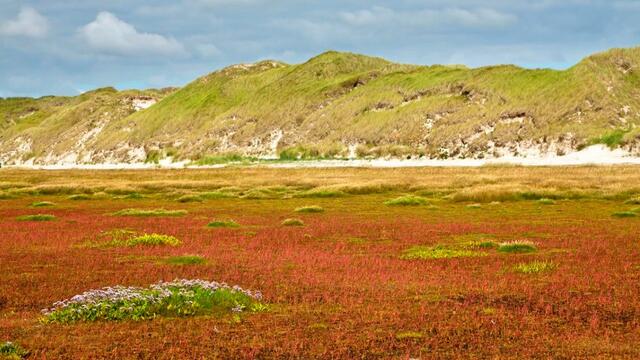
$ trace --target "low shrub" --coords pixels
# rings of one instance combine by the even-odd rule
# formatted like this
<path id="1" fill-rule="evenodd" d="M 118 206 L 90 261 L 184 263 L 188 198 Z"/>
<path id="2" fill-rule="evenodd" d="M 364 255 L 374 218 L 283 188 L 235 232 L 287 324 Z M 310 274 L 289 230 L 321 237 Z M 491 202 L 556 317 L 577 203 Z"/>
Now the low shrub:
<path id="1" fill-rule="evenodd" d="M 155 246 L 164 245 L 173 246 L 177 246 L 181 244 L 180 240 L 172 236 L 159 234 L 146 234 L 129 239 L 123 244 L 130 247 L 142 245 L 147 246 Z"/>
<path id="2" fill-rule="evenodd" d="M 18 216 L 16 219 L 19 221 L 53 221 L 57 219 L 54 215 L 44 214 L 36 214 L 34 215 L 28 215 Z"/>
<path id="3" fill-rule="evenodd" d="M 334 198 L 347 196 L 344 192 L 336 189 L 328 188 L 324 188 L 316 188 L 301 192 L 294 195 L 294 197 L 307 198 Z"/>
<path id="4" fill-rule="evenodd" d="M 429 203 L 425 198 L 414 196 L 408 195 L 410 196 L 402 196 L 385 202 L 384 204 L 390 206 L 416 206 L 425 205 Z"/>
<path id="5" fill-rule="evenodd" d="M 46 201 L 41 201 L 39 202 L 35 202 L 30 205 L 30 207 L 48 207 L 55 206 L 56 204 L 52 202 Z"/>
<path id="6" fill-rule="evenodd" d="M 185 215 L 189 213 L 185 210 L 176 210 L 154 209 L 148 210 L 138 209 L 134 209 L 124 209 L 114 213 L 111 215 L 118 216 L 143 217 L 177 217 Z"/>
<path id="7" fill-rule="evenodd" d="M 194 255 L 183 255 L 181 256 L 173 256 L 166 259 L 163 262 L 167 264 L 174 265 L 200 265 L 206 263 L 206 259 L 200 256 Z"/>
<path id="8" fill-rule="evenodd" d="M 423 334 L 419 332 L 409 331 L 405 331 L 407 332 L 401 332 L 396 334 L 396 339 L 400 340 L 415 339 L 420 339 L 424 337 L 424 334 Z"/>
<path id="9" fill-rule="evenodd" d="M 181 203 L 196 202 L 203 202 L 204 199 L 201 197 L 197 195 L 183 195 L 176 200 Z"/>
<path id="10" fill-rule="evenodd" d="M 43 323 L 71 323 L 80 322 L 132 320 L 136 321 L 153 319 L 160 316 L 167 317 L 180 317 L 213 314 L 238 313 L 246 311 L 256 312 L 265 310 L 266 306 L 260 302 L 262 298 L 261 292 L 245 290 L 237 286 L 231 287 L 223 283 L 212 282 L 203 280 L 175 280 L 171 282 L 161 282 L 147 288 L 118 286 L 92 290 L 65 300 L 54 303 L 52 307 L 43 310 Z"/>
<path id="11" fill-rule="evenodd" d="M 521 263 L 514 266 L 513 269 L 515 272 L 527 274 L 532 274 L 546 272 L 554 270 L 558 266 L 550 261 L 534 261 L 529 263 Z"/>
<path id="12" fill-rule="evenodd" d="M 324 208 L 321 207 L 316 205 L 312 205 L 314 206 L 306 206 L 297 208 L 293 211 L 300 213 L 319 213 L 324 212 Z"/>
<path id="13" fill-rule="evenodd" d="M 76 194 L 69 196 L 67 199 L 71 200 L 76 201 L 90 200 L 91 198 L 92 197 L 86 194 Z"/>
<path id="14" fill-rule="evenodd" d="M 453 249 L 442 246 L 427 247 L 423 246 L 415 246 L 404 251 L 403 255 L 401 255 L 401 259 L 409 260 L 424 259 L 442 259 L 466 257 L 473 257 L 486 256 L 487 253 L 468 250 L 460 249 Z"/>
<path id="15" fill-rule="evenodd" d="M 529 241 L 515 241 L 509 242 L 499 244 L 498 249 L 499 252 L 510 253 L 529 253 L 537 251 L 535 244 Z"/>
<path id="16" fill-rule="evenodd" d="M 611 215 L 614 217 L 621 218 L 636 217 L 637 215 L 635 212 L 631 211 L 621 211 L 619 212 L 615 212 Z"/>
<path id="17" fill-rule="evenodd" d="M 28 356 L 29 352 L 17 344 L 12 342 L 7 341 L 0 344 L 0 359 L 13 360 L 17 360 L 22 359 Z"/>
<path id="18" fill-rule="evenodd" d="M 237 228 L 241 226 L 233 220 L 214 220 L 207 224 L 207 227 L 214 228 Z"/>
<path id="19" fill-rule="evenodd" d="M 283 226 L 304 226 L 304 222 L 302 220 L 298 219 L 285 219 L 282 223 Z"/>

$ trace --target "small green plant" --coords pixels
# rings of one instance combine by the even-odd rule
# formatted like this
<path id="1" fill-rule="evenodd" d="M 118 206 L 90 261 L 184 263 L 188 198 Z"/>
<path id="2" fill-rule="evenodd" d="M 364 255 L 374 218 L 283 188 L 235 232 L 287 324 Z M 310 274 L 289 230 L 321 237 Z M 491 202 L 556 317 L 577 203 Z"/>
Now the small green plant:
<path id="1" fill-rule="evenodd" d="M 553 205 L 557 203 L 553 200 L 548 198 L 543 198 L 538 200 L 537 199 L 537 203 L 543 205 Z"/>
<path id="2" fill-rule="evenodd" d="M 401 255 L 401 259 L 410 260 L 423 259 L 443 259 L 467 257 L 475 257 L 486 256 L 487 253 L 468 250 L 460 249 L 453 249 L 440 245 L 432 247 L 416 246 L 408 249 Z"/>
<path id="3" fill-rule="evenodd" d="M 182 203 L 195 202 L 202 202 L 204 199 L 201 197 L 197 195 L 183 195 L 177 199 L 177 201 Z"/>
<path id="4" fill-rule="evenodd" d="M 28 215 L 18 216 L 16 219 L 19 221 L 53 221 L 57 219 L 54 215 L 44 214 L 36 214 L 34 215 Z"/>
<path id="5" fill-rule="evenodd" d="M 428 201 L 424 198 L 418 196 L 414 196 L 408 195 L 410 196 L 402 196 L 385 202 L 384 204 L 388 206 L 419 206 L 428 204 Z"/>
<path id="6" fill-rule="evenodd" d="M 199 196 L 204 199 L 215 199 L 232 198 L 237 196 L 233 194 L 228 192 L 216 191 L 211 191 L 213 192 L 209 192 L 201 193 Z"/>
<path id="7" fill-rule="evenodd" d="M 521 263 L 514 266 L 513 269 L 516 272 L 526 274 L 535 274 L 544 272 L 548 272 L 554 270 L 557 266 L 556 264 L 550 261 L 534 261 L 529 263 Z"/>
<path id="8" fill-rule="evenodd" d="M 47 201 L 42 201 L 38 202 L 35 202 L 30 205 L 30 207 L 51 207 L 56 205 L 55 203 Z"/>
<path id="9" fill-rule="evenodd" d="M 477 240 L 475 241 L 470 241 L 463 244 L 462 245 L 463 248 L 470 249 L 491 249 L 497 247 L 497 245 L 495 242 L 486 240 L 487 241 Z"/>
<path id="10" fill-rule="evenodd" d="M 336 189 L 328 188 L 316 188 L 310 190 L 298 193 L 294 195 L 295 197 L 306 198 L 334 198 L 347 196 L 345 192 Z"/>
<path id="11" fill-rule="evenodd" d="M 200 256 L 194 255 L 184 255 L 180 256 L 172 256 L 162 261 L 167 264 L 180 266 L 185 265 L 201 265 L 206 263 L 206 259 Z"/>
<path id="12" fill-rule="evenodd" d="M 631 211 L 621 211 L 619 212 L 614 212 L 612 215 L 613 217 L 622 218 L 636 217 L 637 215 L 635 212 Z"/>
<path id="13" fill-rule="evenodd" d="M 228 219 L 230 220 L 214 220 L 208 223 L 206 227 L 215 228 L 237 228 L 241 226 L 233 220 Z"/>
<path id="14" fill-rule="evenodd" d="M 282 223 L 283 226 L 304 226 L 304 222 L 302 220 L 298 219 L 291 218 L 289 219 L 285 219 Z"/>
<path id="15" fill-rule="evenodd" d="M 99 236 L 105 240 L 94 243 L 90 243 L 86 246 L 93 247 L 124 247 L 147 246 L 178 246 L 182 243 L 180 240 L 172 236 L 157 234 L 139 234 L 134 231 L 125 229 L 115 229 L 103 233 Z"/>
<path id="16" fill-rule="evenodd" d="M 420 339 L 424 337 L 423 333 L 412 331 L 407 331 L 403 332 L 400 332 L 396 334 L 396 339 L 401 340 L 416 339 Z"/>
<path id="17" fill-rule="evenodd" d="M 131 247 L 143 245 L 144 246 L 159 246 L 163 245 L 174 246 L 178 246 L 182 243 L 180 240 L 172 236 L 159 234 L 145 234 L 140 236 L 136 236 L 129 239 L 125 241 L 123 245 Z"/>
<path id="18" fill-rule="evenodd" d="M 314 206 L 306 206 L 297 208 L 293 211 L 300 213 L 319 213 L 324 212 L 324 208 L 321 207 L 316 205 L 312 205 Z"/>
<path id="19" fill-rule="evenodd" d="M 7 341 L 3 343 L 0 343 L 0 359 L 17 360 L 24 358 L 30 353 L 17 344 L 12 342 Z"/>
<path id="20" fill-rule="evenodd" d="M 176 210 L 154 209 L 149 210 L 137 209 L 124 209 L 119 211 L 112 214 L 112 215 L 117 216 L 140 217 L 177 217 L 185 215 L 189 213 L 185 210 Z"/>
<path id="21" fill-rule="evenodd" d="M 133 192 L 125 195 L 120 198 L 123 199 L 129 199 L 134 200 L 141 199 L 145 198 L 145 196 L 137 192 Z"/>
<path id="22" fill-rule="evenodd" d="M 92 197 L 86 194 L 76 194 L 69 196 L 67 199 L 71 200 L 76 201 L 90 200 L 91 198 Z"/>
<path id="23" fill-rule="evenodd" d="M 499 244 L 498 249 L 499 252 L 510 253 L 529 253 L 537 251 L 536 245 L 529 241 L 515 241 L 509 242 Z"/>

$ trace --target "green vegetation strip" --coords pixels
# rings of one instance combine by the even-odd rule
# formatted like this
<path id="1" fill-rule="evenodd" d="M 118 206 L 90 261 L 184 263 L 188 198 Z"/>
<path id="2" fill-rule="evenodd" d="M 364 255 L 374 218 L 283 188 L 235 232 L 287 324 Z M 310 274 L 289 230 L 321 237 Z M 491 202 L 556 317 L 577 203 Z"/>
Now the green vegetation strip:
<path id="1" fill-rule="evenodd" d="M 124 209 L 119 211 L 112 214 L 112 215 L 117 216 L 143 217 L 177 217 L 186 215 L 189 212 L 185 210 L 176 210 L 154 209 L 149 210 L 137 209 Z"/>
<path id="2" fill-rule="evenodd" d="M 425 205 L 429 202 L 424 198 L 416 196 L 403 196 L 385 202 L 384 204 L 390 206 L 416 206 Z"/>
<path id="3" fill-rule="evenodd" d="M 28 215 L 18 216 L 16 219 L 19 221 L 52 221 L 57 219 L 54 215 L 44 214 L 37 214 L 35 215 Z"/>
<path id="4" fill-rule="evenodd" d="M 321 207 L 316 205 L 312 205 L 314 206 L 307 206 L 296 208 L 294 211 L 298 213 L 319 213 L 324 212 L 324 208 Z"/>
<path id="5" fill-rule="evenodd" d="M 214 228 L 237 228 L 241 226 L 233 220 L 228 219 L 230 220 L 214 220 L 207 224 L 207 227 Z"/>

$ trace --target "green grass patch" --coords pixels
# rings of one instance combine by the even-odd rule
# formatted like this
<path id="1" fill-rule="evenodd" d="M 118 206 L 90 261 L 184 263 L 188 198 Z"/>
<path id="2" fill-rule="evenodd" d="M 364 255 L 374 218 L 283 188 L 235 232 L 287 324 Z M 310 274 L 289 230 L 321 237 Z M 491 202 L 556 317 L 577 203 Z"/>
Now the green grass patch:
<path id="1" fill-rule="evenodd" d="M 16 219 L 19 221 L 53 221 L 57 219 L 56 216 L 48 214 L 36 214 L 34 215 L 28 215 L 18 216 Z"/>
<path id="2" fill-rule="evenodd" d="M 167 235 L 157 234 L 147 234 L 139 235 L 133 231 L 123 230 L 117 230 L 105 234 L 111 235 L 112 239 L 110 241 L 97 245 L 104 247 L 125 247 L 148 246 L 171 246 L 173 247 L 181 245 L 181 241 L 175 237 Z"/>
<path id="3" fill-rule="evenodd" d="M 384 204 L 388 206 L 419 206 L 428 204 L 428 201 L 424 198 L 417 196 L 413 196 L 409 195 L 407 196 L 403 196 L 390 200 L 386 201 Z"/>
<path id="4" fill-rule="evenodd" d="M 484 256 L 488 255 L 487 253 L 462 249 L 456 249 L 448 248 L 441 245 L 431 247 L 415 246 L 408 249 L 401 255 L 401 259 L 409 260 L 424 259 L 447 259 L 452 258 L 475 257 Z"/>
<path id="5" fill-rule="evenodd" d="M 612 215 L 613 217 L 622 218 L 636 217 L 637 216 L 636 212 L 632 211 L 620 211 L 618 212 L 614 212 Z"/>
<path id="6" fill-rule="evenodd" d="M 131 208 L 121 210 L 114 213 L 111 215 L 117 216 L 140 217 L 179 217 L 188 214 L 188 211 L 184 210 L 176 210 L 154 209 L 147 210 L 141 209 L 135 209 Z"/>
<path id="7" fill-rule="evenodd" d="M 198 195 L 183 195 L 176 200 L 181 203 L 198 202 L 203 202 L 204 200 L 203 198 Z"/>
<path id="8" fill-rule="evenodd" d="M 80 322 L 133 320 L 134 321 L 149 320 L 159 317 L 182 317 L 202 315 L 210 315 L 239 314 L 243 312 L 255 312 L 267 310 L 267 306 L 261 302 L 261 293 L 244 290 L 238 287 L 231 287 L 223 284 L 201 280 L 176 280 L 172 282 L 156 284 L 146 288 L 119 286 L 88 291 L 76 297 L 56 303 L 52 308 L 43 310 L 44 316 L 41 320 L 45 323 L 59 323 L 66 324 Z"/>
<path id="9" fill-rule="evenodd" d="M 302 220 L 298 219 L 291 218 L 289 219 L 285 219 L 282 223 L 283 226 L 304 226 L 304 222 Z"/>
<path id="10" fill-rule="evenodd" d="M 468 209 L 481 209 L 482 207 L 482 205 L 478 203 L 474 203 L 476 204 L 472 204 L 466 205 L 467 210 Z"/>
<path id="11" fill-rule="evenodd" d="M 228 219 L 230 220 L 214 220 L 208 223 L 206 227 L 215 228 L 237 228 L 241 226 L 238 223 L 233 220 Z"/>
<path id="12" fill-rule="evenodd" d="M 599 137 L 591 139 L 589 142 L 590 145 L 599 144 L 603 144 L 612 149 L 619 147 L 623 143 L 624 137 L 628 130 L 623 130 L 619 129 L 603 135 Z"/>
<path id="13" fill-rule="evenodd" d="M 515 241 L 513 242 L 508 242 L 499 244 L 498 249 L 499 252 L 508 253 L 529 253 L 537 251 L 537 247 L 533 243 L 529 241 Z"/>
<path id="14" fill-rule="evenodd" d="M 56 205 L 55 203 L 47 201 L 42 201 L 38 202 L 35 202 L 30 205 L 30 207 L 51 207 Z"/>
<path id="15" fill-rule="evenodd" d="M 206 259 L 200 256 L 194 255 L 183 255 L 181 256 L 172 256 L 167 258 L 162 261 L 165 263 L 171 265 L 183 266 L 186 265 L 199 265 L 206 264 Z"/>
<path id="16" fill-rule="evenodd" d="M 203 199 L 211 200 L 216 199 L 233 198 L 238 196 L 228 192 L 217 191 L 213 191 L 211 192 L 207 192 L 199 194 L 199 196 Z"/>
<path id="17" fill-rule="evenodd" d="M 306 191 L 300 192 L 294 195 L 294 197 L 305 198 L 335 198 L 347 196 L 345 192 L 336 189 L 326 188 L 316 188 Z"/>
<path id="18" fill-rule="evenodd" d="M 557 266 L 556 264 L 550 261 L 535 261 L 528 263 L 522 263 L 518 264 L 513 267 L 513 271 L 518 273 L 529 274 L 534 274 L 553 271 Z"/>
<path id="19" fill-rule="evenodd" d="M 294 211 L 298 213 L 319 213 L 324 212 L 324 208 L 321 207 L 316 205 L 312 205 L 314 206 L 305 206 L 297 208 Z"/>
<path id="20" fill-rule="evenodd" d="M 410 331 L 406 331 L 404 332 L 400 332 L 396 334 L 396 340 L 401 340 L 422 339 L 425 335 L 419 332 Z"/>
<path id="21" fill-rule="evenodd" d="M 29 355 L 29 352 L 17 344 L 12 342 L 7 341 L 0 344 L 0 359 L 7 360 L 17 360 L 25 358 Z"/>
<path id="22" fill-rule="evenodd" d="M 638 205 L 640 205 L 640 197 L 633 197 L 635 198 L 631 198 L 625 201 L 625 204 Z"/>
<path id="23" fill-rule="evenodd" d="M 91 196 L 86 194 L 75 194 L 68 197 L 67 198 L 68 200 L 79 201 L 90 200 L 91 198 Z"/>

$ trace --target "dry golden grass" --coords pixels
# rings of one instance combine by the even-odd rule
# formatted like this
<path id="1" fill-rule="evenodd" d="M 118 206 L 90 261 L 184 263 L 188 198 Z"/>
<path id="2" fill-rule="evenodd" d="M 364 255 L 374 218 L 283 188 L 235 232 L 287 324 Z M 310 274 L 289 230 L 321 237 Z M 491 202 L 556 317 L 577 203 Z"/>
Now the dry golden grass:
<path id="1" fill-rule="evenodd" d="M 42 192 L 46 194 L 61 193 L 122 193 L 125 188 L 127 192 L 150 193 L 183 191 L 196 192 L 217 191 L 222 188 L 235 188 L 247 191 L 260 188 L 279 186 L 288 189 L 278 191 L 283 195 L 318 188 L 330 188 L 350 194 L 396 192 L 431 192 L 448 195 L 455 201 L 484 202 L 535 199 L 577 198 L 586 197 L 627 199 L 640 192 L 640 168 L 632 166 L 528 167 L 504 166 L 493 166 L 476 168 L 405 168 L 389 169 L 359 168 L 299 169 L 280 169 L 259 167 L 187 170 L 142 170 L 98 171 L 82 170 L 48 171 L 0 169 L 0 180 L 5 192 L 14 194 Z"/>

